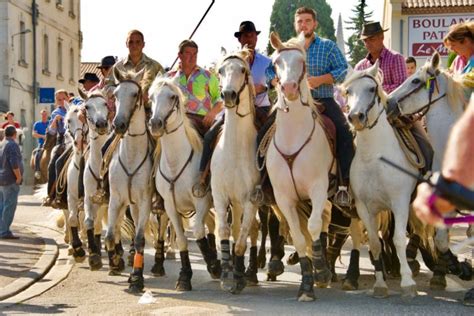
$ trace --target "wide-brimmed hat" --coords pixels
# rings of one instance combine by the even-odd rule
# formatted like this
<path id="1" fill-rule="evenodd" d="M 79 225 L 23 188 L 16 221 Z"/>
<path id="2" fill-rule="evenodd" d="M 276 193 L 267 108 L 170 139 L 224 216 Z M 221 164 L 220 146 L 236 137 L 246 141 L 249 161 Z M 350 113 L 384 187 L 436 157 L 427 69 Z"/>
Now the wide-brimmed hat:
<path id="1" fill-rule="evenodd" d="M 260 34 L 260 31 L 257 31 L 255 26 L 253 22 L 249 21 L 244 21 L 240 23 L 239 31 L 234 33 L 234 35 L 236 38 L 240 38 L 240 37 L 243 33 L 252 32 L 256 32 L 257 35 Z"/>
<path id="2" fill-rule="evenodd" d="M 115 64 L 116 60 L 114 56 L 104 56 L 106 57 L 102 58 L 101 63 L 99 66 L 97 66 L 98 69 L 105 68 L 109 68 L 113 66 Z"/>
<path id="3" fill-rule="evenodd" d="M 359 38 L 361 40 L 368 38 L 380 33 L 386 32 L 389 29 L 383 29 L 380 24 L 380 22 L 372 22 L 364 25 L 360 35 Z"/>
<path id="4" fill-rule="evenodd" d="M 84 82 L 86 81 L 99 82 L 100 80 L 96 74 L 94 73 L 87 72 L 84 74 L 84 78 L 80 79 L 78 82 L 82 84 L 86 83 Z"/>

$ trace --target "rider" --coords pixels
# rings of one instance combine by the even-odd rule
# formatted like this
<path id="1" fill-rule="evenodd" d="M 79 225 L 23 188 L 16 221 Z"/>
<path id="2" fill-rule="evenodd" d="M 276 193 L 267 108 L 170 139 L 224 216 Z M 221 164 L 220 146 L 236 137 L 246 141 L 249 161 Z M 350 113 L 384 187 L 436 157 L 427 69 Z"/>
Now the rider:
<path id="1" fill-rule="evenodd" d="M 304 32 L 305 39 L 306 59 L 306 66 L 308 74 L 308 83 L 314 100 L 318 102 L 324 107 L 323 114 L 330 118 L 335 125 L 336 129 L 336 154 L 340 168 L 342 181 L 333 201 L 341 207 L 349 207 L 352 199 L 348 190 L 350 165 L 354 156 L 354 148 L 351 131 L 344 115 L 340 107 L 334 99 L 334 83 L 343 81 L 347 72 L 348 65 L 342 53 L 333 41 L 318 36 L 315 32 L 318 25 L 316 18 L 316 13 L 313 9 L 306 7 L 301 7 L 296 10 L 294 25 L 296 33 Z M 278 84 L 274 68 L 271 67 L 267 69 L 267 80 L 274 86 Z M 271 120 L 267 121 L 264 128 L 259 132 L 259 139 L 264 134 L 274 120 L 274 114 Z"/>
<path id="2" fill-rule="evenodd" d="M 442 177 L 446 180 L 456 182 L 470 188 L 474 187 L 474 161 L 472 158 L 474 154 L 474 144 L 472 136 L 474 132 L 474 94 L 472 94 L 470 104 L 466 111 L 461 118 L 455 125 L 452 130 L 448 141 L 441 173 Z M 431 211 L 430 203 L 441 214 L 452 212 L 455 207 L 448 201 L 438 196 L 436 191 L 426 183 L 421 183 L 417 189 L 417 196 L 413 204 L 416 213 L 421 220 L 432 225 L 439 223 L 442 218 Z M 472 288 L 465 294 L 464 301 L 464 305 L 474 306 L 474 288 Z"/>
<path id="3" fill-rule="evenodd" d="M 358 71 L 364 70 L 372 66 L 379 59 L 379 67 L 383 74 L 383 81 L 382 86 L 385 92 L 389 94 L 404 82 L 407 78 L 407 71 L 404 57 L 400 54 L 385 47 L 383 42 L 384 38 L 384 32 L 389 29 L 382 29 L 380 22 L 372 22 L 364 25 L 360 37 L 368 51 L 368 55 L 357 64 L 354 69 Z M 433 150 L 426 134 L 420 122 L 416 121 L 410 129 L 418 144 L 425 159 L 425 165 L 422 171 L 424 173 L 431 170 L 431 166 L 433 157 Z"/>
<path id="4" fill-rule="evenodd" d="M 216 116 L 223 110 L 223 103 L 220 95 L 219 82 L 216 76 L 212 73 L 197 65 L 198 44 L 191 40 L 184 40 L 179 45 L 178 57 L 180 61 L 178 69 L 169 71 L 166 76 L 176 79 L 182 91 L 186 97 L 186 105 L 187 115 L 193 122 L 200 134 L 204 136 L 204 145 L 201 163 L 201 178 L 206 178 L 202 174 L 206 168 L 207 163 L 203 166 L 203 161 L 209 161 L 211 154 L 211 146 L 212 140 L 222 124 L 221 119 L 215 122 Z M 197 196 L 202 197 L 206 192 L 206 188 L 204 183 L 204 188 L 193 188 L 193 193 Z"/>
<path id="5" fill-rule="evenodd" d="M 43 152 L 43 148 L 44 142 L 46 138 L 46 131 L 48 124 L 48 112 L 43 108 L 40 112 L 41 116 L 41 120 L 34 123 L 32 136 L 38 139 L 38 149 L 35 154 L 35 173 L 34 175 L 36 179 L 41 179 L 40 165 L 41 157 Z"/>
<path id="6" fill-rule="evenodd" d="M 84 75 L 84 78 L 83 78 L 79 80 L 79 83 L 83 85 L 83 89 L 86 91 L 90 91 L 92 88 L 98 84 L 100 80 L 99 79 L 95 73 L 86 72 Z"/>
<path id="7" fill-rule="evenodd" d="M 105 56 L 101 61 L 100 65 L 96 67 L 101 70 L 100 71 L 102 75 L 102 79 L 93 87 L 92 87 L 90 91 L 93 91 L 106 88 L 107 81 L 110 76 L 113 67 L 116 62 L 115 56 Z M 104 92 L 107 96 L 107 105 L 109 112 L 109 120 L 112 120 L 115 114 L 115 100 L 113 95 L 113 91 L 111 88 Z"/>
<path id="8" fill-rule="evenodd" d="M 444 43 L 446 47 L 455 52 L 457 55 L 452 64 L 450 70 L 456 73 L 466 74 L 471 71 L 474 66 L 474 21 L 459 23 L 451 26 L 448 33 L 444 39 Z"/>
<path id="9" fill-rule="evenodd" d="M 48 125 L 47 132 L 47 136 L 53 137 L 56 136 L 56 145 L 52 151 L 51 159 L 48 166 L 48 174 L 47 197 L 43 203 L 43 206 L 52 206 L 53 199 L 55 196 L 55 187 L 57 172 L 56 162 L 64 151 L 64 135 L 65 131 L 64 122 L 64 118 L 67 112 L 67 105 L 66 101 L 68 98 L 68 94 L 66 90 L 59 89 L 55 92 L 56 108 L 52 113 Z"/>

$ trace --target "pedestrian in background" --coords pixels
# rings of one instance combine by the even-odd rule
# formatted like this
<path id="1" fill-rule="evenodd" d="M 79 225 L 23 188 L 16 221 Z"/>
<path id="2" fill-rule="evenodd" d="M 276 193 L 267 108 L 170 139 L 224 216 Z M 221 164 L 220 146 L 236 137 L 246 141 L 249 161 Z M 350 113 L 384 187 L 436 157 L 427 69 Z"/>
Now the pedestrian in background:
<path id="1" fill-rule="evenodd" d="M 48 112 L 44 109 L 40 111 L 41 116 L 41 120 L 34 123 L 32 136 L 38 140 L 38 149 L 35 155 L 35 178 L 40 180 L 41 176 L 40 167 L 40 163 L 43 151 L 43 147 L 46 136 L 46 132 L 48 124 Z"/>
<path id="2" fill-rule="evenodd" d="M 7 121 L 3 123 L 1 127 L 4 129 L 9 125 L 12 125 L 16 127 L 14 128 L 21 128 L 19 122 L 15 121 L 14 118 L 14 114 L 12 111 L 8 111 L 6 115 L 6 119 Z"/>
<path id="3" fill-rule="evenodd" d="M 7 126 L 5 129 L 5 138 L 0 144 L 0 239 L 19 239 L 10 231 L 10 227 L 13 221 L 17 205 L 19 191 L 23 173 L 23 164 L 19 146 L 15 141 L 17 134 L 16 128 L 13 126 Z"/>
<path id="4" fill-rule="evenodd" d="M 416 72 L 417 64 L 415 58 L 411 56 L 410 56 L 406 58 L 405 61 L 407 72 L 408 77 L 412 75 Z"/>

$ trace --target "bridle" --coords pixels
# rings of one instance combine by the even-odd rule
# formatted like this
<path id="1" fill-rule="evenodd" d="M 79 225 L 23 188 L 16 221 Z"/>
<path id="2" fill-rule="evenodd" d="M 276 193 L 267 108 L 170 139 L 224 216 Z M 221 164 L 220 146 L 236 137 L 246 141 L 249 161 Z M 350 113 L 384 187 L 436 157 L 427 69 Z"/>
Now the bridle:
<path id="1" fill-rule="evenodd" d="M 310 106 L 308 102 L 303 101 L 302 97 L 301 88 L 301 84 L 306 74 L 306 63 L 303 59 L 302 65 L 303 63 L 303 68 L 300 76 L 298 80 L 298 91 L 300 99 L 301 104 L 304 106 Z M 294 50 L 299 52 L 303 54 L 304 57 L 304 55 L 301 49 L 292 47 L 288 47 L 286 48 L 282 48 L 277 50 L 278 55 L 279 54 L 283 51 L 287 51 Z M 286 97 L 283 97 L 284 108 L 277 107 L 277 109 L 287 113 L 289 112 L 289 107 L 286 101 Z M 279 76 L 278 73 L 275 67 L 275 73 L 278 84 L 281 86 L 281 81 Z"/>
<path id="2" fill-rule="evenodd" d="M 376 126 L 381 115 L 385 110 L 385 109 L 382 105 L 382 109 L 379 112 L 376 118 L 372 124 L 368 124 L 368 120 L 369 116 L 368 115 L 371 110 L 375 105 L 376 103 L 380 105 L 381 99 L 379 93 L 378 94 L 379 88 L 379 84 L 375 78 L 367 74 L 366 74 L 362 76 L 358 79 L 367 78 L 371 80 L 376 84 L 374 94 L 372 100 L 367 107 L 366 112 L 365 110 L 364 114 L 366 118 L 366 121 L 364 125 L 364 128 L 368 128 L 369 130 Z M 350 108 L 349 104 L 348 107 Z"/>
<path id="3" fill-rule="evenodd" d="M 129 129 L 131 119 L 136 110 L 143 106 L 143 94 L 141 86 L 136 81 L 129 79 L 124 79 L 126 80 L 121 80 L 119 85 L 123 83 L 132 83 L 137 86 L 138 90 L 137 95 L 137 99 L 134 106 L 131 111 L 130 114 L 127 124 L 127 129 L 128 135 L 132 137 L 141 136 L 145 135 L 147 133 L 147 129 L 145 126 L 145 129 L 143 133 L 135 134 L 128 132 L 128 127 Z"/>
<path id="4" fill-rule="evenodd" d="M 91 137 L 91 140 L 95 141 L 96 140 L 99 138 L 100 134 L 95 126 L 96 126 L 96 123 L 88 114 L 87 108 L 84 109 L 84 114 L 89 123 L 90 127 L 88 127 L 98 135 L 94 137 Z M 93 95 L 89 97 L 88 100 L 96 98 L 100 98 L 106 101 L 106 100 L 103 96 L 97 95 Z M 88 106 L 86 103 L 85 107 L 86 106 Z M 87 100 L 86 102 L 87 103 Z"/>
<path id="5" fill-rule="evenodd" d="M 438 101 L 446 96 L 446 92 L 435 99 L 433 99 L 434 89 L 439 95 L 439 90 L 438 79 L 437 79 L 440 73 L 440 70 L 436 70 L 434 74 L 429 71 L 427 71 L 428 76 L 429 75 L 428 79 L 424 82 L 420 81 L 417 87 L 404 96 L 403 96 L 397 100 L 397 104 L 398 104 L 413 94 L 419 92 L 423 88 L 428 89 L 429 98 L 429 102 L 418 110 L 418 111 L 410 114 L 406 114 L 402 116 L 410 116 L 418 113 L 419 117 L 417 119 L 421 119 L 429 110 L 431 105 Z M 400 108 L 399 111 L 401 113 Z"/>
<path id="6" fill-rule="evenodd" d="M 181 122 L 176 127 L 171 130 L 168 130 L 168 120 L 172 114 L 176 111 L 177 113 L 180 112 L 180 103 L 179 96 L 175 95 L 173 95 L 174 102 L 172 104 L 170 109 L 166 114 L 162 120 L 165 134 L 170 134 L 176 131 L 183 125 L 184 121 L 182 118 Z"/>
<path id="7" fill-rule="evenodd" d="M 87 135 L 88 131 L 88 125 L 83 123 L 82 126 L 77 128 L 73 131 L 68 128 L 67 131 L 73 140 L 73 142 L 75 146 L 78 145 L 75 140 L 75 137 L 78 131 L 79 133 L 80 131 L 83 141 Z M 79 108 L 77 108 L 72 111 L 75 113 L 76 113 L 80 111 Z M 79 117 L 78 120 L 80 123 Z"/>
<path id="8" fill-rule="evenodd" d="M 230 109 L 236 107 L 236 114 L 240 117 L 242 118 L 247 116 L 253 112 L 251 110 L 248 112 L 244 114 L 239 113 L 240 98 L 241 94 L 245 88 L 249 83 L 249 76 L 250 72 L 248 68 L 249 67 L 244 67 L 245 71 L 244 73 L 245 77 L 241 87 L 239 89 L 237 93 L 237 98 L 236 103 L 232 106 L 228 106 L 227 104 L 223 104 Z M 235 55 L 232 55 L 227 57 L 222 61 L 224 62 L 231 59 L 235 59 L 239 60 L 244 63 L 244 65 L 248 63 L 245 60 L 239 56 Z M 250 101 L 252 102 L 253 99 L 251 95 L 250 88 L 249 91 Z"/>

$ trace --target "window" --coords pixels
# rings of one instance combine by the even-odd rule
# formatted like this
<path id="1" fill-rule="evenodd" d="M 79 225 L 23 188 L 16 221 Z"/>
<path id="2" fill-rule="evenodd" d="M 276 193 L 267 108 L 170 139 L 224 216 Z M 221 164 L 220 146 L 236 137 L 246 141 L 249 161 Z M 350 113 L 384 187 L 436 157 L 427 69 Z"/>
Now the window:
<path id="1" fill-rule="evenodd" d="M 63 68 L 62 70 L 63 65 L 62 46 L 62 40 L 60 39 L 58 40 L 57 49 L 57 79 L 63 80 Z"/>
<path id="2" fill-rule="evenodd" d="M 20 49 L 19 64 L 23 66 L 27 66 L 26 57 L 26 38 L 25 33 L 26 31 L 25 24 L 24 22 L 20 22 Z"/>
<path id="3" fill-rule="evenodd" d="M 50 74 L 49 69 L 49 40 L 48 35 L 45 34 L 43 37 L 43 71 L 42 69 L 43 74 L 48 75 Z"/>
<path id="4" fill-rule="evenodd" d="M 74 52 L 73 48 L 71 48 L 69 54 L 70 66 L 70 70 L 69 68 L 70 75 L 69 80 L 71 84 L 75 84 L 74 79 Z"/>
<path id="5" fill-rule="evenodd" d="M 74 4 L 74 0 L 69 0 L 69 15 L 73 20 L 76 16 L 75 13 Z"/>

